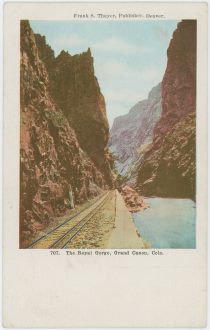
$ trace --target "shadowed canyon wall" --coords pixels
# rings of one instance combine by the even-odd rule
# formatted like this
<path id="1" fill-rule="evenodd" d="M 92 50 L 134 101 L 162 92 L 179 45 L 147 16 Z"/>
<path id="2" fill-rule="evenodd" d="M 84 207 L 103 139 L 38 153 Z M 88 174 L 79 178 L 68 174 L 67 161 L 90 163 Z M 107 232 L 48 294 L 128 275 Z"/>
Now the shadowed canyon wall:
<path id="1" fill-rule="evenodd" d="M 196 99 L 196 20 L 184 20 L 178 24 L 174 33 L 167 52 L 168 58 L 167 66 L 162 83 L 162 115 L 155 127 L 152 145 L 145 153 L 143 162 L 140 166 L 138 176 L 137 185 L 142 194 L 149 196 L 153 195 L 173 197 L 189 197 L 195 199 L 195 132 L 196 128 L 195 121 Z"/>

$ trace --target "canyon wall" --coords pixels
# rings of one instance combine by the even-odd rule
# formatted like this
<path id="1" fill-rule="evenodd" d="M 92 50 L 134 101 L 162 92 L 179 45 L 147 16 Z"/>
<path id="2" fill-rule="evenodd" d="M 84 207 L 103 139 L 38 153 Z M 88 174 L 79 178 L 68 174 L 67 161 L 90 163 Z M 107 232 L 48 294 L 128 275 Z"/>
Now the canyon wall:
<path id="1" fill-rule="evenodd" d="M 143 161 L 140 166 L 138 176 L 137 185 L 142 194 L 149 196 L 153 195 L 173 197 L 189 197 L 195 199 L 195 134 L 196 128 L 195 121 L 196 99 L 196 20 L 184 20 L 178 24 L 174 33 L 167 52 L 168 58 L 167 66 L 162 83 L 162 115 L 155 127 L 152 145 L 146 152 Z"/>
<path id="2" fill-rule="evenodd" d="M 34 235 L 48 225 L 52 217 L 62 215 L 69 207 L 69 192 L 72 191 L 76 203 L 80 203 L 112 185 L 112 176 L 110 166 L 111 161 L 107 146 L 109 128 L 106 116 L 104 99 L 100 91 L 98 83 L 94 75 L 93 62 L 90 52 L 73 57 L 63 52 L 56 58 L 50 47 L 46 45 L 44 37 L 35 37 L 28 21 L 21 21 L 20 93 L 20 247 L 25 247 Z"/>
<path id="3" fill-rule="evenodd" d="M 155 125 L 160 118 L 162 110 L 161 103 L 161 84 L 157 84 L 150 92 L 147 99 L 139 102 L 133 107 L 130 110 L 128 114 L 115 118 L 110 134 L 109 147 L 110 149 L 116 157 L 116 167 L 119 173 L 120 174 L 125 177 L 125 181 L 133 184 L 135 183 L 139 165 L 143 157 L 145 151 L 152 142 L 153 130 Z"/>
<path id="4" fill-rule="evenodd" d="M 107 180 L 111 185 L 112 177 L 110 166 L 111 157 L 107 147 L 109 136 L 109 126 L 106 114 L 105 101 L 100 89 L 97 79 L 94 74 L 93 58 L 90 49 L 81 54 L 72 56 L 67 52 L 63 51 L 55 58 L 53 52 L 47 44 L 44 37 L 35 34 L 36 42 L 39 51 L 40 57 L 45 64 L 48 72 L 50 93 L 57 104 L 62 110 L 69 122 L 71 127 L 75 130 L 81 148 L 86 151 L 99 170 L 103 172 Z"/>

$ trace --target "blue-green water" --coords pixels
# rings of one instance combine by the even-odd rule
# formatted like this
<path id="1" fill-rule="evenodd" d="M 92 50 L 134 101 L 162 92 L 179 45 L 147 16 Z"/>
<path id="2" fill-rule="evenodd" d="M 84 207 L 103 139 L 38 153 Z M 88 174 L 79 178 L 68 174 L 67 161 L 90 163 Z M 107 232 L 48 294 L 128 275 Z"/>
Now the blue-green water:
<path id="1" fill-rule="evenodd" d="M 142 237 L 150 244 L 151 248 L 196 248 L 195 212 L 196 214 L 195 204 L 192 200 L 188 199 L 159 198 L 154 198 L 145 198 L 146 203 L 150 205 L 150 208 L 141 212 L 133 213 L 134 222 Z"/>

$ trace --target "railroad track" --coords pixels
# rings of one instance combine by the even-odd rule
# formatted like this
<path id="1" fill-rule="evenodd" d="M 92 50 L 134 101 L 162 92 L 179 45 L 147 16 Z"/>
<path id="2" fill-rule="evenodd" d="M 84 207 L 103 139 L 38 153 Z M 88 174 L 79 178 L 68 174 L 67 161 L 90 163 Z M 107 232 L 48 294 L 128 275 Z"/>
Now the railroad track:
<path id="1" fill-rule="evenodd" d="M 98 211 L 107 201 L 111 193 L 111 192 L 106 193 L 92 204 L 69 218 L 64 222 L 47 233 L 29 245 L 28 248 L 49 249 L 62 249 L 66 247 L 83 228 L 94 216 Z"/>

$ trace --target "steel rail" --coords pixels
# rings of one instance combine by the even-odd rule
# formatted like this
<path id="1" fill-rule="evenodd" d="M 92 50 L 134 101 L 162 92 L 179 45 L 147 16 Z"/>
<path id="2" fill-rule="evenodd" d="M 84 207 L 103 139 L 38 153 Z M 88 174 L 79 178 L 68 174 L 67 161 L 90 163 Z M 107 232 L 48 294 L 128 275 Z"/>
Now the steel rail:
<path id="1" fill-rule="evenodd" d="M 52 229 L 44 235 L 39 238 L 28 245 L 27 249 L 33 247 L 36 243 L 40 242 L 40 241 L 48 236 L 59 228 L 67 223 L 79 215 L 83 212 L 85 211 L 96 203 L 101 199 L 103 198 L 106 193 L 106 191 L 102 196 L 98 197 L 98 199 L 86 207 L 80 210 L 80 211 L 73 215 L 69 218 L 54 228 Z"/>
<path id="2" fill-rule="evenodd" d="M 102 202 L 82 219 L 75 225 L 71 228 L 62 236 L 49 247 L 51 249 L 53 248 L 60 242 L 68 235 L 72 232 L 79 227 L 78 229 L 70 238 L 65 244 L 61 246 L 61 249 L 63 249 L 66 245 L 70 243 L 70 242 L 81 230 L 93 217 L 98 211 L 107 201 L 110 195 L 110 193 L 108 193 L 106 197 L 102 200 Z M 79 226 L 82 224 L 82 225 L 80 228 Z"/>

